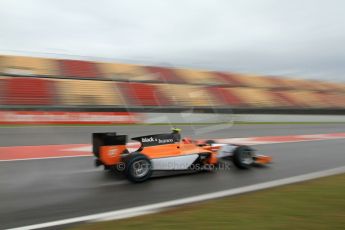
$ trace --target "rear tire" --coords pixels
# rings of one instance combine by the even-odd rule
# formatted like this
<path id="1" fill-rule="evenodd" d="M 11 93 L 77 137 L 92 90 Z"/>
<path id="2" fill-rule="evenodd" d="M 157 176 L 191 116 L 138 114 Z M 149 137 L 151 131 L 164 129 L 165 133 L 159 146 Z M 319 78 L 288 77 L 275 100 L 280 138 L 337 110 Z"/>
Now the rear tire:
<path id="1" fill-rule="evenodd" d="M 125 167 L 124 174 L 126 178 L 130 181 L 134 183 L 138 183 L 143 182 L 147 180 L 151 177 L 152 173 L 152 164 L 149 158 L 144 155 L 140 153 L 133 153 L 129 155 L 128 155 L 125 160 Z"/>
<path id="2" fill-rule="evenodd" d="M 234 152 L 232 159 L 235 166 L 240 169 L 248 169 L 255 163 L 253 151 L 250 147 L 246 146 L 239 146 Z"/>

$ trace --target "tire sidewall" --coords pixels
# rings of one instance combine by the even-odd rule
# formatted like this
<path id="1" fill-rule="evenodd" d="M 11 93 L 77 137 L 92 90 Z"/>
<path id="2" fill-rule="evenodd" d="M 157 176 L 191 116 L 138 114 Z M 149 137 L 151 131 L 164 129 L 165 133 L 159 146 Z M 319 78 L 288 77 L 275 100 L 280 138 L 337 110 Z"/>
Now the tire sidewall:
<path id="1" fill-rule="evenodd" d="M 152 163 L 150 159 L 146 156 L 140 153 L 133 153 L 129 155 L 128 155 L 124 161 L 125 165 L 124 176 L 130 181 L 134 183 L 138 183 L 143 182 L 147 180 L 151 177 L 152 173 Z M 148 173 L 141 177 L 137 177 L 133 175 L 132 170 L 133 164 L 140 160 L 144 160 L 149 164 L 149 168 Z"/>
<path id="2" fill-rule="evenodd" d="M 242 160 L 242 155 L 244 152 L 245 151 L 250 151 L 253 156 L 253 149 L 248 146 L 239 146 L 239 147 L 235 149 L 233 156 L 233 162 L 236 167 L 242 169 L 250 169 L 254 162 L 251 164 L 245 164 Z"/>

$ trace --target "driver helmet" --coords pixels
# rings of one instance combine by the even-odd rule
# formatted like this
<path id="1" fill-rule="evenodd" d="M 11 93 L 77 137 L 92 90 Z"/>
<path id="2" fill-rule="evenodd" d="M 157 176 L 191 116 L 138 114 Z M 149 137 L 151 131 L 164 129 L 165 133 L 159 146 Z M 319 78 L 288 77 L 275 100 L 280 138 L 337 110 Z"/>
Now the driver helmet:
<path id="1" fill-rule="evenodd" d="M 181 131 L 181 129 L 179 128 L 173 128 L 171 129 L 173 133 L 180 133 Z"/>

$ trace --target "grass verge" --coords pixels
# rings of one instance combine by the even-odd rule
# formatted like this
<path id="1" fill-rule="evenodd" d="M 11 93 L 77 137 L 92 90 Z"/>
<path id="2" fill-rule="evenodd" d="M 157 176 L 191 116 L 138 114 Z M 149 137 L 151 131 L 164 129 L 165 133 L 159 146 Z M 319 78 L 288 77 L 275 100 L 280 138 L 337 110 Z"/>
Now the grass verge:
<path id="1" fill-rule="evenodd" d="M 234 229 L 239 230 L 246 229 L 250 230 L 273 229 L 284 229 L 288 230 L 295 229 L 308 229 L 312 230 L 327 229 L 344 229 L 345 223 L 345 201 L 344 197 L 345 191 L 345 174 L 299 183 L 270 189 L 206 202 L 198 204 L 189 205 L 160 213 L 122 220 L 89 224 L 83 225 L 73 228 L 73 230 L 126 229 Z"/>

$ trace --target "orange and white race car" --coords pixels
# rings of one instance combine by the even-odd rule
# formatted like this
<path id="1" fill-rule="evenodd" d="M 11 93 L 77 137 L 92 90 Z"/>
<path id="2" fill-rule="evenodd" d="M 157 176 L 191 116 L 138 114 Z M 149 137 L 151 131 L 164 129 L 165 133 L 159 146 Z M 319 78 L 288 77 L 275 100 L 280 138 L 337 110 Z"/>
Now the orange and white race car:
<path id="1" fill-rule="evenodd" d="M 157 134 L 132 138 L 132 140 L 139 142 L 139 148 L 133 151 L 127 147 L 127 135 L 120 135 L 113 132 L 109 133 L 93 133 L 93 152 L 96 158 L 95 165 L 98 166 L 104 165 L 105 169 L 111 169 L 122 172 L 129 181 L 136 183 L 145 181 L 151 177 L 153 171 L 168 170 L 207 170 L 215 168 L 221 159 L 233 161 L 234 165 L 241 169 L 247 169 L 256 164 L 266 164 L 271 162 L 271 157 L 263 155 L 257 155 L 251 147 L 243 145 L 227 144 L 218 143 L 214 140 L 200 141 L 194 141 L 185 139 L 179 140 L 174 133 L 161 134 Z"/>

